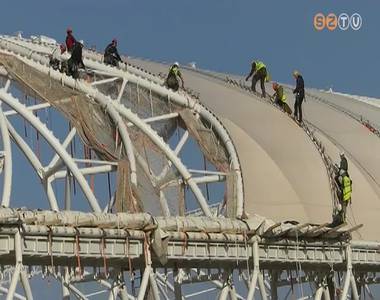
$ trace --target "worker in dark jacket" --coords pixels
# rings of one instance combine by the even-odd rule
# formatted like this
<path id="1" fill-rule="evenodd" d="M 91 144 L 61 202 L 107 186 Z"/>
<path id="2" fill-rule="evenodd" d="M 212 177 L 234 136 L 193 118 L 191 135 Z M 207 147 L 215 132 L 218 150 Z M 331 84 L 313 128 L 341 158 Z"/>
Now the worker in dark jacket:
<path id="1" fill-rule="evenodd" d="M 170 67 L 169 72 L 166 81 L 166 85 L 170 88 L 176 91 L 179 89 L 179 80 L 181 80 L 182 86 L 183 89 L 184 87 L 184 81 L 181 72 L 179 68 L 179 64 L 180 63 L 176 62 Z"/>
<path id="2" fill-rule="evenodd" d="M 75 43 L 72 49 L 71 57 L 68 61 L 68 71 L 71 76 L 76 79 L 79 78 L 79 68 L 81 68 L 85 69 L 85 66 L 83 62 L 82 53 L 83 46 L 83 42 L 82 40 L 80 41 Z"/>
<path id="3" fill-rule="evenodd" d="M 69 53 L 71 53 L 75 43 L 76 43 L 76 40 L 72 33 L 72 28 L 70 27 L 68 28 L 67 29 L 66 44 L 66 48 Z"/>
<path id="4" fill-rule="evenodd" d="M 296 83 L 296 87 L 293 91 L 293 94 L 295 94 L 294 115 L 295 119 L 300 123 L 302 123 L 302 103 L 305 98 L 304 81 L 303 77 L 301 75 L 298 71 L 294 71 L 293 74 L 294 79 L 295 77 Z"/>
<path id="5" fill-rule="evenodd" d="M 247 77 L 245 79 L 247 82 L 252 75 L 252 83 L 251 88 L 253 92 L 256 92 L 256 84 L 260 79 L 260 83 L 262 92 L 262 97 L 265 98 L 266 96 L 265 86 L 264 84 L 267 78 L 267 71 L 266 66 L 263 62 L 259 61 L 252 61 L 251 66 L 251 70 Z"/>
<path id="6" fill-rule="evenodd" d="M 104 63 L 107 64 L 114 66 L 117 66 L 119 61 L 120 63 L 122 60 L 118 52 L 117 47 L 117 39 L 114 38 L 110 44 L 106 47 L 104 54 Z"/>
<path id="7" fill-rule="evenodd" d="M 343 151 L 342 153 L 341 151 L 340 156 L 340 164 L 339 169 L 341 170 L 345 170 L 343 171 L 348 172 L 348 162 Z"/>

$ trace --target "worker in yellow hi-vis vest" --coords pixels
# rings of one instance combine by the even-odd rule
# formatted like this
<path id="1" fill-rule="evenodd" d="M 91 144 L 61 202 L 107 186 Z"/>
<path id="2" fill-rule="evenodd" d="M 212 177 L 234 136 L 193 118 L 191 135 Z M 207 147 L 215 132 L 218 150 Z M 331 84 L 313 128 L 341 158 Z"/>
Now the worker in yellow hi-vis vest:
<path id="1" fill-rule="evenodd" d="M 339 222 L 340 224 L 346 222 L 347 208 L 348 204 L 351 204 L 352 185 L 352 181 L 348 173 L 348 172 L 343 169 L 340 169 L 338 175 L 336 179 L 339 189 L 338 193 L 339 197 Z"/>
<path id="2" fill-rule="evenodd" d="M 264 86 L 265 81 L 269 81 L 268 74 L 266 66 L 263 62 L 256 60 L 257 61 L 252 61 L 251 66 L 251 70 L 248 76 L 245 79 L 247 82 L 252 75 L 252 84 L 251 88 L 253 92 L 256 92 L 256 84 L 259 80 L 260 82 L 262 93 L 262 97 L 264 98 L 266 97 L 265 84 Z"/>
<path id="3" fill-rule="evenodd" d="M 170 67 L 169 72 L 166 81 L 166 85 L 170 88 L 176 91 L 179 89 L 179 80 L 181 80 L 182 86 L 183 89 L 184 87 L 184 81 L 181 72 L 179 68 L 179 64 L 180 63 L 176 62 Z"/>
<path id="4" fill-rule="evenodd" d="M 271 97 L 272 101 L 277 105 L 285 112 L 290 115 L 292 114 L 292 111 L 289 106 L 286 102 L 287 97 L 286 97 L 283 86 L 277 83 L 278 82 L 274 82 L 273 81 L 272 86 L 274 93 Z"/>
<path id="5" fill-rule="evenodd" d="M 272 97 L 274 100 L 274 102 L 284 110 L 285 110 L 284 105 L 285 107 L 286 100 L 286 96 L 284 93 L 283 87 L 279 84 L 277 82 L 273 82 L 272 87 L 275 93 L 274 93 Z"/>

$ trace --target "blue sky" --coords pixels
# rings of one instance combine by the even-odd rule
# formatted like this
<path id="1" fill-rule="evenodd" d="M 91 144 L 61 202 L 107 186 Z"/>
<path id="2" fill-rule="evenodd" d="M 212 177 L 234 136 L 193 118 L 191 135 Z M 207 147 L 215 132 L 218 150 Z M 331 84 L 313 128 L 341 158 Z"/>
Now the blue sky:
<path id="1" fill-rule="evenodd" d="M 0 26 L 2 32 L 9 34 L 21 29 L 26 35 L 42 33 L 63 41 L 67 25 L 72 26 L 77 37 L 86 41 L 88 45 L 97 45 L 97 49 L 103 49 L 114 36 L 119 39 L 121 52 L 131 55 L 158 60 L 172 61 L 177 60 L 182 63 L 197 62 L 199 67 L 220 71 L 241 74 L 248 72 L 249 62 L 255 57 L 267 63 L 274 79 L 288 83 L 292 82 L 290 74 L 293 69 L 301 70 L 308 86 L 322 88 L 333 86 L 336 90 L 358 94 L 376 96 L 380 93 L 377 72 L 379 66 L 377 33 L 380 21 L 377 16 L 380 6 L 379 1 L 367 0 L 347 0 L 343 1 L 319 0 L 297 0 L 281 1 L 275 0 L 255 1 L 211 0 L 173 1 L 116 0 L 98 1 L 83 0 L 49 1 L 1 0 L 9 9 L 1 11 Z M 339 30 L 318 32 L 313 28 L 313 17 L 317 12 L 339 14 L 345 12 L 350 15 L 356 12 L 363 17 L 363 27 L 358 31 L 349 30 L 344 32 Z"/>

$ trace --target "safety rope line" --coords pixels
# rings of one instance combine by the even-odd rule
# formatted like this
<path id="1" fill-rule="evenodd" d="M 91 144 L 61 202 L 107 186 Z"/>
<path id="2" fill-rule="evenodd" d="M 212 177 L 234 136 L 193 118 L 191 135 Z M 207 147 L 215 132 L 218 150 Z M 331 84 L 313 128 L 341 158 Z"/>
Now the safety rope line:
<path id="1" fill-rule="evenodd" d="M 300 261 L 296 262 L 297 279 L 299 284 L 299 285 L 302 298 L 304 298 L 304 292 L 303 288 L 302 279 L 302 277 L 300 281 L 300 273 L 303 272 L 301 262 Z M 299 247 L 299 243 L 298 230 L 296 230 L 296 257 L 298 257 Z"/>
<path id="2" fill-rule="evenodd" d="M 80 248 L 79 229 L 75 227 L 74 228 L 76 233 L 75 236 L 75 253 L 77 260 L 77 276 L 78 274 L 81 279 L 82 277 L 82 271 L 80 255 Z"/>
<path id="3" fill-rule="evenodd" d="M 48 255 L 50 255 L 51 268 L 53 272 L 54 269 L 54 262 L 53 258 L 52 241 L 52 228 L 51 226 L 47 226 L 48 230 Z"/>
<path id="4" fill-rule="evenodd" d="M 206 106 L 200 101 L 200 93 L 194 91 L 187 87 L 178 92 L 183 95 L 187 101 L 187 106 L 191 109 L 197 108 L 195 106 L 200 106 L 215 118 L 220 125 L 229 137 L 230 142 L 235 150 L 236 148 L 228 131 L 217 115 L 216 115 Z M 162 72 L 155 74 L 145 69 L 135 65 L 128 63 L 127 64 L 145 73 L 158 79 L 165 80 L 166 76 Z M 231 168 L 231 171 L 240 172 L 243 179 L 243 173 L 242 169 Z M 244 196 L 244 181 L 242 181 L 242 191 Z M 192 100 L 194 104 L 194 108 L 190 106 L 190 100 Z M 239 166 L 240 166 L 240 162 L 239 157 L 237 157 Z M 168 97 L 168 101 L 170 102 L 170 97 Z M 188 179 L 184 179 L 186 183 Z M 164 86 L 163 82 L 161 85 Z M 244 207 L 244 202 L 243 205 Z"/>
<path id="5" fill-rule="evenodd" d="M 105 239 L 106 235 L 106 234 L 103 228 L 102 230 L 103 234 L 101 238 L 101 242 L 100 244 L 101 250 L 101 255 L 103 259 L 103 265 L 105 278 L 108 278 L 109 276 L 107 261 L 107 258 L 105 253 L 106 247 Z"/>
<path id="6" fill-rule="evenodd" d="M 188 233 L 184 230 L 180 231 L 180 233 L 184 235 L 184 240 L 182 246 L 182 256 L 184 256 L 188 247 L 188 242 L 189 238 Z"/>
<path id="7" fill-rule="evenodd" d="M 345 109 L 338 105 L 332 103 L 321 96 L 317 96 L 312 94 L 310 92 L 306 94 L 312 98 L 319 102 L 323 103 L 327 105 L 340 112 L 345 114 L 367 128 L 367 129 L 378 137 L 380 138 L 380 129 L 377 129 L 376 126 L 372 125 L 369 120 L 364 120 L 362 115 L 356 114 L 349 110 Z"/>
<path id="8" fill-rule="evenodd" d="M 317 149 L 321 157 L 326 169 L 328 175 L 331 193 L 332 197 L 333 207 L 336 208 L 339 201 L 337 194 L 337 191 L 335 183 L 334 165 L 330 156 L 325 152 L 325 148 L 320 140 L 317 139 L 314 134 L 309 128 L 306 121 L 299 127 L 301 127 Z M 228 77 L 227 76 L 225 80 L 218 78 L 222 81 L 234 87 L 244 91 L 250 94 L 254 94 L 258 96 L 256 100 L 265 103 L 269 104 L 280 111 L 283 112 L 281 108 L 272 101 L 269 101 L 266 97 L 265 99 L 261 97 L 256 93 L 253 92 L 250 88 L 240 81 L 235 80 Z"/>

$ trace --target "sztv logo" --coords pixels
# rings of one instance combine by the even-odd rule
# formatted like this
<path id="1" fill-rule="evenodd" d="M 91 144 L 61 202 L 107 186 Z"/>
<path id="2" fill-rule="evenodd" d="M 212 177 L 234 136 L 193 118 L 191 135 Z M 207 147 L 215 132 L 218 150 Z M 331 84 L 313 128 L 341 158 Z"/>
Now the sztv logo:
<path id="1" fill-rule="evenodd" d="M 321 13 L 317 13 L 314 17 L 314 21 L 313 24 L 315 29 L 319 31 L 326 29 L 330 31 L 334 31 L 338 28 L 344 32 L 350 28 L 355 31 L 359 30 L 362 26 L 363 20 L 360 14 L 356 13 L 349 15 L 346 13 L 341 13 L 338 17 L 336 14 L 332 13 L 325 15 Z"/>

